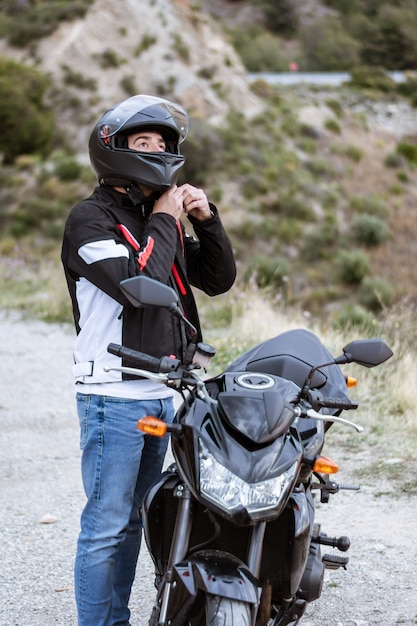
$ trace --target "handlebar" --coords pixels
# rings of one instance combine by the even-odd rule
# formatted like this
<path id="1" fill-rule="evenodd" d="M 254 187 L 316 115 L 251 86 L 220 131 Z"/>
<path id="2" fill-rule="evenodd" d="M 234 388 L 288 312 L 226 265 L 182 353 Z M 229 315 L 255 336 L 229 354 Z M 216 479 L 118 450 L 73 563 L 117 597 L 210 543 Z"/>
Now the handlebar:
<path id="1" fill-rule="evenodd" d="M 165 356 L 160 358 L 154 357 L 145 353 L 128 348 L 118 344 L 110 343 L 107 348 L 107 351 L 113 355 L 121 357 L 135 366 L 154 373 L 167 373 L 177 371 L 181 363 L 178 359 Z"/>
<path id="2" fill-rule="evenodd" d="M 328 397 L 323 397 L 320 403 L 321 407 L 326 408 L 332 408 L 337 409 L 348 410 L 357 409 L 359 406 L 357 402 L 349 399 L 343 399 Z"/>
<path id="3" fill-rule="evenodd" d="M 319 410 L 323 408 L 349 410 L 357 409 L 359 405 L 357 402 L 348 398 L 327 397 L 323 397 L 319 391 L 315 390 L 308 390 L 306 394 L 302 396 L 308 401 L 315 410 Z"/>

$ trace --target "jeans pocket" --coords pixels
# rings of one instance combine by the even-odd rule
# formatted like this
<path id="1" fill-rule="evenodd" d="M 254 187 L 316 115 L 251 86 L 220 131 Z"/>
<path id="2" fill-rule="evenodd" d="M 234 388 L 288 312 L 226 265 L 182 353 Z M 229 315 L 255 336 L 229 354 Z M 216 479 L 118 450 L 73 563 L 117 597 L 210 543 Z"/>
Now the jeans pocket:
<path id="1" fill-rule="evenodd" d="M 88 430 L 88 420 L 90 401 L 90 396 L 88 395 L 77 393 L 76 395 L 77 403 L 77 407 L 80 430 L 80 449 L 83 450 L 85 446 L 87 440 Z"/>

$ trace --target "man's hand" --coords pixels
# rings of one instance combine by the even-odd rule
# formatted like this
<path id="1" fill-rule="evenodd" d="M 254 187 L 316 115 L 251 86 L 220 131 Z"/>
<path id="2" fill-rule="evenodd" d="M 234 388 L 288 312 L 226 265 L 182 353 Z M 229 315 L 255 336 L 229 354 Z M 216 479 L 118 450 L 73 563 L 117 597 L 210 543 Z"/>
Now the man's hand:
<path id="1" fill-rule="evenodd" d="M 179 220 L 183 211 L 183 192 L 181 186 L 180 188 L 174 185 L 162 194 L 156 201 L 153 208 L 153 214 L 160 213 L 165 213 L 171 215 L 177 220 Z"/>
<path id="2" fill-rule="evenodd" d="M 212 213 L 210 209 L 208 200 L 204 191 L 187 183 L 179 187 L 179 189 L 182 193 L 183 203 L 183 209 L 185 213 L 200 221 L 206 220 L 212 218 Z"/>

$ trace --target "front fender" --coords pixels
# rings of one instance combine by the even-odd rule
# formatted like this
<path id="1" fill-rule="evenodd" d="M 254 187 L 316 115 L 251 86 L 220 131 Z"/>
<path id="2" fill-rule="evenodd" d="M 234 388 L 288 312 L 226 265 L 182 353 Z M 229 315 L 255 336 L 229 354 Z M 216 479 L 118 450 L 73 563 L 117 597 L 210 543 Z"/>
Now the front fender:
<path id="1" fill-rule="evenodd" d="M 202 594 L 209 594 L 249 603 L 257 606 L 259 602 L 260 588 L 256 580 L 245 565 L 238 559 L 229 554 L 218 551 L 203 551 L 195 554 L 186 562 L 181 562 L 174 566 L 172 574 L 169 604 L 167 616 L 172 622 L 173 626 L 182 622 L 176 619 L 180 616 L 187 615 L 196 600 Z"/>

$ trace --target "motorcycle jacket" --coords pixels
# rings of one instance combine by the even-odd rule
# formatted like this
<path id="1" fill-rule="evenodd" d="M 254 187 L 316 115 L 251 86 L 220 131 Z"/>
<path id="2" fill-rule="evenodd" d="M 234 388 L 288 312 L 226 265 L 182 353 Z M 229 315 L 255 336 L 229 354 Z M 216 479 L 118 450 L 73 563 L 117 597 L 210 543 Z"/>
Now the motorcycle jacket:
<path id="1" fill-rule="evenodd" d="M 120 281 L 137 275 L 144 274 L 174 288 L 179 297 L 179 302 L 187 319 L 197 328 L 198 340 L 202 339 L 196 304 L 190 286 L 191 285 L 211 296 L 221 294 L 229 289 L 235 280 L 236 270 L 231 244 L 223 228 L 215 206 L 211 204 L 212 218 L 200 222 L 190 217 L 196 237 L 187 234 L 183 225 L 169 214 L 161 213 L 152 214 L 147 202 L 135 203 L 129 196 L 109 187 L 101 186 L 96 188 L 90 197 L 82 201 L 72 209 L 66 223 L 62 248 L 62 260 L 71 300 L 77 336 L 74 352 L 74 374 L 77 382 L 90 383 L 114 382 L 130 377 L 124 373 L 103 370 L 105 366 L 120 365 L 121 359 L 107 352 L 108 343 L 115 343 L 159 357 L 169 354 L 182 359 L 189 336 L 183 323 L 164 308 L 134 308 L 119 289 Z"/>

